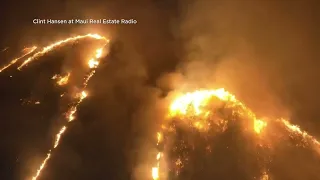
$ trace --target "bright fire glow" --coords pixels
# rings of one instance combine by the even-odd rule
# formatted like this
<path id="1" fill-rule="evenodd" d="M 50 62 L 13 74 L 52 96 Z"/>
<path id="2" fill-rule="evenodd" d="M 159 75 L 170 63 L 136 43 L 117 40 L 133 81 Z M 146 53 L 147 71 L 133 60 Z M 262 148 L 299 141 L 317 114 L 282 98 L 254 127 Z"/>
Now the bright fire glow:
<path id="1" fill-rule="evenodd" d="M 225 106 L 233 109 L 234 113 L 237 113 L 252 122 L 252 127 L 248 128 L 253 132 L 252 134 L 257 136 L 261 134 L 267 126 L 267 122 L 261 119 L 256 118 L 256 115 L 232 94 L 222 88 L 221 89 L 207 90 L 198 90 L 194 92 L 182 94 L 176 97 L 171 103 L 169 107 L 168 118 L 169 120 L 174 119 L 178 119 L 182 121 L 188 120 L 192 126 L 200 131 L 207 129 L 211 123 L 215 123 L 225 125 L 225 120 L 221 120 L 217 122 L 210 122 L 209 115 L 213 113 L 213 110 L 211 104 L 214 101 L 218 101 L 223 102 L 227 105 Z M 301 137 L 306 141 L 314 145 L 319 149 L 320 145 L 319 141 L 317 140 L 306 132 L 301 130 L 298 126 L 290 124 L 287 120 L 283 119 L 279 119 L 274 122 L 280 122 L 289 132 Z M 152 173 L 151 175 L 154 180 L 162 179 L 159 175 L 160 167 L 160 162 L 161 156 L 160 154 L 165 152 L 159 152 L 156 157 L 156 166 L 152 168 Z M 157 133 L 157 146 L 163 139 L 163 134 L 166 129 L 162 128 L 162 130 Z M 261 175 L 260 180 L 268 180 L 269 176 L 265 170 Z M 178 162 L 177 166 L 181 166 L 182 162 L 179 158 Z M 161 126 L 165 128 L 165 123 Z M 222 129 L 226 128 L 222 125 Z M 168 124 L 168 121 L 163 122 Z"/>

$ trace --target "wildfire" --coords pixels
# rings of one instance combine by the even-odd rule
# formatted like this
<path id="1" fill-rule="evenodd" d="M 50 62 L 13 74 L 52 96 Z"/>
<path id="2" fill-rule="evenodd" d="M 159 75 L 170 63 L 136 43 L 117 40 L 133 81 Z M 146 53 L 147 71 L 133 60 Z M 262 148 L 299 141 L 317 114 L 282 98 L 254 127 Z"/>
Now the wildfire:
<path id="1" fill-rule="evenodd" d="M 259 135 L 263 133 L 265 129 L 269 127 L 266 121 L 260 118 L 258 119 L 254 113 L 241 102 L 232 94 L 222 88 L 221 89 L 205 90 L 198 90 L 194 92 L 182 94 L 176 97 L 172 102 L 169 108 L 168 117 L 169 120 L 177 119 L 186 122 L 199 131 L 205 131 L 209 129 L 211 124 L 216 123 L 220 127 L 223 132 L 227 125 L 227 120 L 221 119 L 213 122 L 210 117 L 215 113 L 211 103 L 217 101 L 225 103 L 225 107 L 233 109 L 233 112 L 245 117 L 251 122 L 249 129 L 251 129 L 254 135 Z M 30 55 L 18 68 L 20 70 L 27 65 L 45 54 L 71 42 L 86 38 L 91 38 L 104 41 L 106 44 L 110 41 L 104 37 L 97 34 L 88 34 L 71 37 L 52 43 L 41 50 L 31 55 L 38 47 L 35 46 L 23 50 L 24 54 L 22 56 L 12 60 L 11 62 L 0 69 L 1 72 L 16 63 L 21 59 L 29 55 Z M 85 91 L 88 83 L 91 78 L 95 73 L 100 63 L 100 59 L 103 54 L 104 46 L 95 50 L 95 54 L 89 59 L 87 63 L 89 70 L 83 81 L 83 85 L 74 97 L 73 102 L 69 107 L 65 113 L 66 123 L 73 121 L 78 107 L 84 99 L 88 97 L 88 92 Z M 305 142 L 308 142 L 318 149 L 320 148 L 320 142 L 315 138 L 299 127 L 291 124 L 288 120 L 282 119 L 277 119 L 275 122 L 281 123 L 291 134 L 302 137 Z M 53 150 L 59 146 L 60 141 L 68 126 L 64 125 L 56 135 L 54 143 L 52 147 L 45 158 L 42 162 L 32 179 L 35 180 L 39 177 L 47 162 L 50 158 Z M 161 177 L 160 171 L 161 165 L 160 160 L 164 157 L 164 152 L 160 151 L 155 155 L 156 164 L 151 171 L 152 180 L 159 180 Z M 65 76 L 56 75 L 51 78 L 54 79 L 59 86 L 67 85 L 72 72 L 68 72 Z M 166 127 L 167 120 L 161 127 L 161 131 L 156 132 L 157 146 L 165 140 L 165 131 L 171 129 Z M 262 173 L 261 180 L 265 180 L 269 179 L 269 175 L 265 172 Z M 180 159 L 175 163 L 181 167 L 183 163 Z M 41 104 L 38 101 L 34 104 Z"/>
<path id="2" fill-rule="evenodd" d="M 101 58 L 103 51 L 103 49 L 101 48 L 99 49 L 97 49 L 96 52 L 95 58 L 98 58 L 96 59 Z"/>
<path id="3" fill-rule="evenodd" d="M 103 53 L 103 49 L 106 44 L 110 41 L 104 37 L 97 34 L 87 34 L 85 35 L 81 35 L 67 38 L 67 39 L 57 41 L 45 47 L 28 58 L 18 67 L 19 71 L 33 61 L 49 52 L 54 50 L 61 46 L 62 46 L 80 39 L 88 38 L 92 38 L 97 40 L 101 40 L 105 42 L 103 46 L 99 48 L 95 51 L 95 55 L 88 61 L 90 71 L 84 79 L 83 86 L 82 88 L 74 98 L 75 101 L 71 107 L 67 110 L 66 115 L 67 122 L 72 122 L 75 118 L 75 114 L 79 105 L 89 94 L 85 91 L 87 84 L 93 75 L 94 75 L 95 71 L 99 64 L 99 58 L 101 58 Z M 23 52 L 26 52 L 22 56 L 13 60 L 7 65 L 0 69 L 0 72 L 6 69 L 17 62 L 19 60 L 34 52 L 38 48 L 35 46 L 33 47 L 24 49 Z M 55 75 L 51 78 L 57 81 L 55 82 L 60 86 L 66 85 L 68 83 L 71 73 L 69 71 L 65 76 Z M 40 175 L 47 162 L 51 156 L 52 150 L 49 150 L 48 154 L 41 164 L 36 173 L 31 180 L 36 180 Z M 62 135 L 67 131 L 67 127 L 65 124 L 56 135 L 54 144 L 52 148 L 53 149 L 57 148 L 62 137 Z M 40 102 L 36 102 L 36 104 L 40 104 Z M 60 96 L 63 97 L 64 94 Z"/>
<path id="4" fill-rule="evenodd" d="M 255 120 L 254 121 L 254 131 L 258 134 L 260 134 L 262 131 L 267 125 L 267 123 L 261 120 L 257 119 Z"/>
<path id="5" fill-rule="evenodd" d="M 90 59 L 88 62 L 89 69 L 90 68 L 96 68 L 99 64 L 98 58 L 101 58 L 103 52 L 101 48 L 96 50 L 95 58 Z"/>
<path id="6" fill-rule="evenodd" d="M 158 180 L 159 178 L 159 172 L 157 167 L 153 167 L 152 170 L 152 177 L 154 180 Z"/>
<path id="7" fill-rule="evenodd" d="M 26 48 L 22 51 L 25 52 L 22 56 L 19 57 L 14 59 L 8 64 L 4 66 L 0 69 L 0 72 L 4 71 L 6 69 L 17 62 L 19 60 L 34 52 L 37 48 L 38 47 L 34 46 L 30 48 Z"/>
<path id="8" fill-rule="evenodd" d="M 88 38 L 92 38 L 94 39 L 106 41 L 108 44 L 109 40 L 104 37 L 97 34 L 87 34 L 85 35 L 81 35 L 72 37 L 62 40 L 56 42 L 49 45 L 45 47 L 40 51 L 36 53 L 32 56 L 25 60 L 18 68 L 19 70 L 37 58 L 38 58 L 43 55 L 57 48 L 58 47 L 62 46 L 68 43 L 73 42 L 80 39 Z"/>
<path id="9" fill-rule="evenodd" d="M 63 126 L 59 132 L 56 136 L 56 142 L 55 140 L 54 148 L 56 148 L 59 144 L 60 139 L 62 135 L 65 131 L 66 130 L 66 126 Z"/>
<path id="10" fill-rule="evenodd" d="M 57 74 L 52 77 L 52 79 L 57 79 L 57 82 L 56 82 L 59 86 L 63 86 L 67 84 L 69 80 L 69 78 L 71 74 L 72 73 L 68 73 L 64 76 L 57 75 Z"/>
<path id="11" fill-rule="evenodd" d="M 260 135 L 267 126 L 267 122 L 261 119 L 258 119 L 254 113 L 241 102 L 237 100 L 235 96 L 222 88 L 221 89 L 207 90 L 198 90 L 194 92 L 179 95 L 174 99 L 169 107 L 168 118 L 169 120 L 178 119 L 182 121 L 186 121 L 187 120 L 189 124 L 200 131 L 201 130 L 208 129 L 210 124 L 213 123 L 222 124 L 222 131 L 225 127 L 224 126 L 226 123 L 222 120 L 216 122 L 212 122 L 209 115 L 213 113 L 213 110 L 211 104 L 214 101 L 219 101 L 224 102 L 225 108 L 229 108 L 233 109 L 233 113 L 236 113 L 244 117 L 250 121 L 252 121 L 252 125 L 251 129 L 254 135 Z M 275 122 L 281 122 L 289 132 L 302 137 L 305 141 L 310 142 L 320 148 L 320 143 L 313 137 L 306 132 L 301 130 L 298 126 L 290 124 L 287 120 L 283 119 L 275 120 Z M 153 180 L 157 180 L 161 178 L 159 175 L 160 167 L 160 161 L 162 152 L 158 152 L 156 159 L 157 165 L 152 168 L 152 176 Z M 162 128 L 162 130 L 157 133 L 157 146 L 163 139 L 163 135 L 166 128 Z M 269 179 L 269 176 L 265 170 L 261 175 L 261 180 L 265 180 Z M 179 165 L 183 164 L 179 158 Z M 161 127 L 165 127 L 164 123 Z M 165 123 L 169 123 L 166 120 Z"/>
<path id="12" fill-rule="evenodd" d="M 83 99 L 87 97 L 88 96 L 87 92 L 83 91 L 81 93 L 81 99 Z"/>
<path id="13" fill-rule="evenodd" d="M 99 65 L 99 62 L 93 59 L 90 59 L 88 63 L 89 67 L 92 68 L 93 68 Z"/>
<path id="14" fill-rule="evenodd" d="M 43 161 L 38 170 L 37 171 L 36 175 L 31 179 L 34 180 L 35 180 L 39 177 L 42 170 L 45 166 L 48 160 L 49 160 L 51 156 L 51 152 L 50 150 L 46 157 Z"/>

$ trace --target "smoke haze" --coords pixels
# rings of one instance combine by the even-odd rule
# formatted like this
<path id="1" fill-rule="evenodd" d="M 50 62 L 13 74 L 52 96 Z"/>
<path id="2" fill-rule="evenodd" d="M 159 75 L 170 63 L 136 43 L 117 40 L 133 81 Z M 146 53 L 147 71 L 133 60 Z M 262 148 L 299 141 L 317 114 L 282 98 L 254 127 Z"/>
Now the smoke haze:
<path id="1" fill-rule="evenodd" d="M 302 119 L 297 122 L 307 125 L 303 119 L 315 119 L 319 114 L 315 111 L 311 111 L 309 106 L 315 106 L 313 102 L 317 102 L 315 95 L 320 88 L 317 82 L 319 76 L 317 72 L 319 53 L 318 49 L 319 45 L 319 24 L 319 12 L 315 1 L 274 1 L 270 2 L 264 1 L 197 1 L 184 6 L 184 14 L 179 35 L 188 42 L 184 44 L 185 50 L 183 61 L 180 65 L 181 70 L 192 83 L 196 83 L 196 88 L 200 82 L 200 87 L 214 86 L 223 87 L 234 93 L 251 107 L 262 114 L 282 116 L 289 116 L 294 119 Z M 315 132 L 317 130 L 309 126 Z"/>
<path id="2" fill-rule="evenodd" d="M 92 177 L 106 177 L 107 173 L 109 179 L 128 179 L 145 180 L 150 178 L 151 162 L 154 157 L 156 132 L 164 118 L 171 98 L 175 91 L 190 91 L 201 88 L 218 88 L 222 87 L 231 92 L 261 116 L 274 117 L 284 116 L 290 118 L 312 134 L 320 136 L 319 129 L 320 121 L 316 120 L 320 116 L 317 104 L 320 98 L 317 94 L 320 90 L 319 81 L 320 12 L 316 1 L 295 0 L 291 1 L 244 1 L 222 0 L 210 1 L 206 0 L 190 1 L 141 1 L 133 3 L 128 1 L 97 1 L 93 2 L 71 1 L 52 1 L 44 2 L 30 2 L 27 9 L 25 4 L 7 6 L 11 10 L 5 17 L 3 44 L 19 46 L 33 44 L 48 44 L 53 41 L 74 34 L 80 34 L 92 31 L 110 37 L 111 41 L 110 54 L 91 81 L 88 90 L 91 96 L 80 106 L 78 121 L 70 127 L 65 139 L 56 154 L 44 175 L 44 179 L 98 179 Z M 122 25 L 62 26 L 33 25 L 32 21 L 35 17 L 56 19 L 87 18 L 131 18 L 139 20 L 137 25 Z M 22 177 L 30 173 L 30 160 L 20 165 Z M 43 129 L 40 125 L 32 125 L 23 128 L 32 130 Z M 30 136 L 28 146 L 35 146 L 39 145 L 33 142 Z M 37 152 L 28 153 L 25 158 L 34 157 Z M 36 136 L 43 136 L 40 131 Z"/>

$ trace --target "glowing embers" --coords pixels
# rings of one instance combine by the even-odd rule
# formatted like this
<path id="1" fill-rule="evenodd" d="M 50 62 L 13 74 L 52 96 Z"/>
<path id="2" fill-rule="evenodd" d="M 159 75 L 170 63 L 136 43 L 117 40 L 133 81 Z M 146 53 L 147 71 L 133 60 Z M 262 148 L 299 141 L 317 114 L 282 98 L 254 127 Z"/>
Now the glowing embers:
<path id="1" fill-rule="evenodd" d="M 61 76 L 57 74 L 52 77 L 53 80 L 56 80 L 57 85 L 62 86 L 66 85 L 68 83 L 70 75 L 72 74 L 70 73 L 65 74 L 67 75 Z"/>

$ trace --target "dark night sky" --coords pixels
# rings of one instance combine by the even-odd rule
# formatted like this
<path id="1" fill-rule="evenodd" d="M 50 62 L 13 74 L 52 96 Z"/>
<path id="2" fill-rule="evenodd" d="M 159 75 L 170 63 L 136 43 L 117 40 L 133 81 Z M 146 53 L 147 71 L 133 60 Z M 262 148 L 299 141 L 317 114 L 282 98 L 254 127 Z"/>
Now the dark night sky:
<path id="1" fill-rule="evenodd" d="M 151 136 L 160 120 L 158 106 L 170 87 L 171 77 L 185 75 L 184 80 L 202 87 L 213 85 L 220 85 L 233 92 L 257 112 L 263 114 L 268 113 L 274 116 L 289 116 L 294 123 L 298 124 L 315 136 L 320 137 L 320 114 L 318 108 L 320 87 L 319 83 L 320 47 L 320 5 L 315 1 L 224 1 L 178 1 L 162 0 L 132 2 L 124 0 L 118 1 L 49 1 L 8 1 L 1 4 L 1 48 L 10 47 L 6 52 L 0 54 L 0 58 L 8 62 L 25 46 L 37 44 L 44 45 L 57 39 L 74 34 L 82 34 L 91 30 L 111 37 L 111 50 L 96 74 L 90 82 L 88 89 L 90 96 L 80 106 L 76 121 L 70 124 L 61 144 L 52 156 L 40 179 L 47 180 L 98 180 L 103 179 L 125 180 L 129 179 L 146 180 L 135 174 L 139 165 L 148 152 L 143 148 L 152 143 Z M 61 114 L 60 89 L 55 88 L 49 78 L 64 66 L 64 62 L 76 57 L 80 50 L 66 47 L 60 51 L 41 58 L 42 62 L 29 67 L 21 73 L 12 68 L 0 74 L 1 112 L 0 129 L 0 179 L 7 180 L 24 179 L 31 176 L 52 144 L 53 137 L 63 121 Z M 277 179 L 317 180 L 315 172 L 320 169 L 304 164 L 310 162 L 303 156 L 297 156 L 295 151 L 290 152 L 282 151 L 279 163 L 281 173 Z M 138 25 L 98 25 L 94 26 L 46 25 L 33 25 L 31 19 L 38 18 L 67 19 L 76 18 L 133 18 L 138 20 Z M 216 174 L 221 179 L 247 179 L 235 163 Z M 41 106 L 22 106 L 20 98 L 31 98 L 41 99 Z M 231 162 L 233 152 L 227 152 L 221 144 L 218 150 L 217 158 L 227 154 L 226 162 Z M 291 177 L 289 172 L 293 171 L 297 172 L 297 167 L 289 164 L 304 165 L 298 169 L 302 171 Z M 296 161 L 285 161 L 291 158 L 289 154 L 296 157 Z M 84 46 L 92 42 L 85 41 L 78 43 Z M 319 165 L 319 161 L 310 163 Z M 205 178 L 201 176 L 192 179 Z"/>

